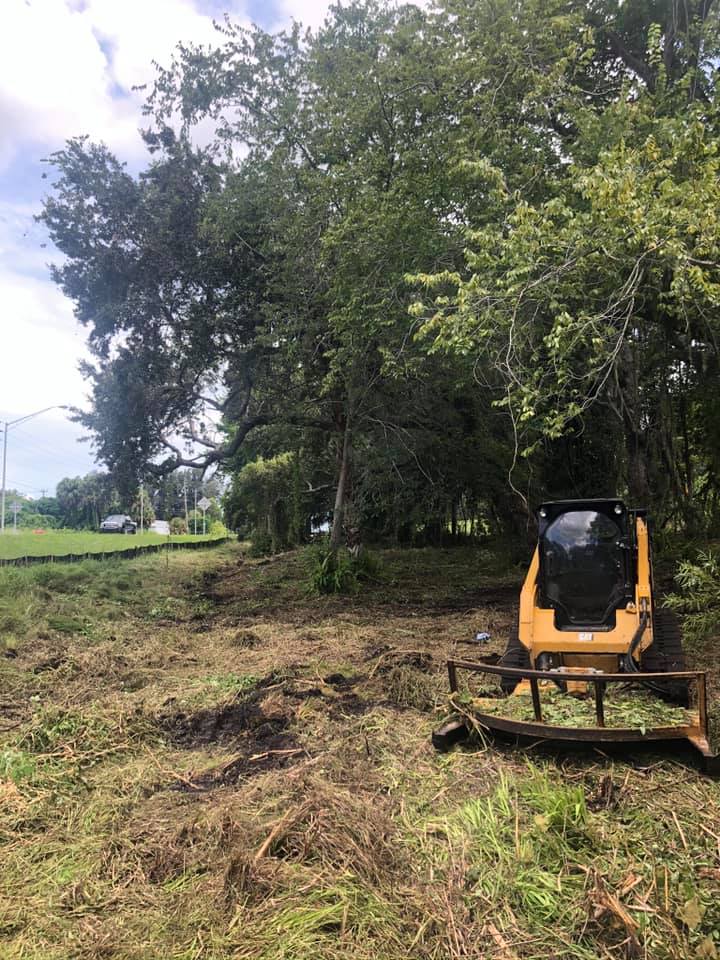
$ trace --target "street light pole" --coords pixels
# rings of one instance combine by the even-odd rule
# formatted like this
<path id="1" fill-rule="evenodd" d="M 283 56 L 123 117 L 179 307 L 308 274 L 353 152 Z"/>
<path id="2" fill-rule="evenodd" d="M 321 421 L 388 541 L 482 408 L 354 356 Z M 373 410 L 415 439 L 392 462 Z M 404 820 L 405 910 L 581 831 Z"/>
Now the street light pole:
<path id="1" fill-rule="evenodd" d="M 8 422 L 4 422 L 3 437 L 3 452 L 2 475 L 2 491 L 0 501 L 0 534 L 4 533 L 5 527 L 5 511 L 6 489 L 6 473 L 7 451 L 7 446 Z"/>
<path id="2" fill-rule="evenodd" d="M 4 534 L 5 530 L 6 481 L 7 447 L 7 440 L 9 428 L 18 424 L 24 422 L 51 410 L 56 409 L 67 409 L 67 405 L 53 405 L 30 414 L 11 421 L 5 421 L 3 429 L 3 454 L 2 477 L 2 489 L 0 493 L 0 534 Z"/>

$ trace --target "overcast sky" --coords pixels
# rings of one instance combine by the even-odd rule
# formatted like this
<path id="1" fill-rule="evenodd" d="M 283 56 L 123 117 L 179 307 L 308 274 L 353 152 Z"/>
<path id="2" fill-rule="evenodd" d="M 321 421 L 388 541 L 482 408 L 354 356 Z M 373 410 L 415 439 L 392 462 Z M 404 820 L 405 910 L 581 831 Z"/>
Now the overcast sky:
<path id="1" fill-rule="evenodd" d="M 76 366 L 84 354 L 84 330 L 75 323 L 70 304 L 49 279 L 48 263 L 58 256 L 32 216 L 39 211 L 47 182 L 40 178 L 47 168 L 40 162 L 72 136 L 83 134 L 105 142 L 135 170 L 142 166 L 146 155 L 137 129 L 146 122 L 141 116 L 141 96 L 131 88 L 153 79 L 152 59 L 166 64 L 177 41 L 217 42 L 212 22 L 227 12 L 236 21 L 277 30 L 294 20 L 317 27 L 326 15 L 328 0 L 97 0 L 0 0 L 0 420 L 14 419 L 54 404 L 85 405 L 86 388 Z M 89 445 L 77 442 L 82 432 L 57 409 L 9 430 L 7 484 L 33 497 L 50 492 L 61 477 L 82 474 L 95 468 Z"/>

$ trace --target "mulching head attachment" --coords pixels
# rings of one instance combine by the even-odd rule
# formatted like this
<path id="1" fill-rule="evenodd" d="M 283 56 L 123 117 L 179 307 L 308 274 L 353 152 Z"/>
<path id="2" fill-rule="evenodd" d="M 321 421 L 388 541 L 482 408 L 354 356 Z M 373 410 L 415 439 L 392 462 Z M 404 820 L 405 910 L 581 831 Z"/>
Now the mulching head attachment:
<path id="1" fill-rule="evenodd" d="M 705 772 L 720 773 L 720 758 L 711 750 L 708 738 L 705 672 L 683 671 L 671 673 L 608 673 L 574 670 L 570 673 L 506 667 L 491 661 L 448 660 L 448 668 L 452 705 L 457 711 L 457 716 L 433 733 L 433 745 L 442 751 L 468 736 L 473 728 L 513 735 L 538 741 L 587 743 L 600 745 L 682 741 L 689 742 L 701 755 Z M 458 671 L 467 671 L 499 680 L 511 679 L 519 683 L 511 697 L 498 696 L 500 689 L 485 696 L 474 696 L 458 691 Z M 689 691 L 689 706 L 669 707 L 662 705 L 664 691 L 679 684 Z M 633 698 L 647 698 L 650 691 L 650 704 L 643 710 L 638 706 L 634 715 Z M 659 718 L 657 725 L 651 725 L 654 716 Z M 652 709 L 652 701 L 658 704 L 657 710 Z"/>

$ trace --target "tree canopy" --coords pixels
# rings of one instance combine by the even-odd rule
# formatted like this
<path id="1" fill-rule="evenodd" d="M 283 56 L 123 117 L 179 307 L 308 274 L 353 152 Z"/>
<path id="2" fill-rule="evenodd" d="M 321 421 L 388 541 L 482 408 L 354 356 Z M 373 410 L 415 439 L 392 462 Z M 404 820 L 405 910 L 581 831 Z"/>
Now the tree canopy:
<path id="1" fill-rule="evenodd" d="M 220 467 L 237 477 L 273 536 L 285 543 L 291 516 L 332 515 L 334 539 L 440 537 L 446 529 L 517 531 L 530 502 L 546 497 L 626 494 L 657 509 L 662 523 L 718 523 L 717 367 L 718 213 L 716 65 L 720 56 L 717 8 L 710 0 L 590 0 L 445 0 L 430 9 L 365 1 L 333 7 L 320 31 L 271 33 L 224 23 L 215 49 L 180 47 L 148 93 L 146 142 L 152 158 L 136 177 L 105 146 L 77 138 L 51 158 L 58 175 L 41 216 L 66 259 L 53 273 L 89 332 L 92 408 L 81 417 L 122 489 L 178 469 Z M 274 511 L 289 489 L 292 511 L 280 519 L 251 492 L 264 476 Z"/>

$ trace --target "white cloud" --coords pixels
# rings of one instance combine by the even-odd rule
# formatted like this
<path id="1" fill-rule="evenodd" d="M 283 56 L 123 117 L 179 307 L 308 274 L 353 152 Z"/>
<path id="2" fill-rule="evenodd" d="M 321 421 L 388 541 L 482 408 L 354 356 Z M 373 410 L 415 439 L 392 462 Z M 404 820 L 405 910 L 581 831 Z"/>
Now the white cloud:
<path id="1" fill-rule="evenodd" d="M 135 110 L 128 102 L 114 102 L 111 95 L 112 82 L 106 57 L 95 34 L 89 16 L 60 0 L 4 0 L 0 14 L 0 160 L 7 165 L 24 145 L 51 149 L 61 145 L 66 137 L 86 132 L 128 149 L 138 149 Z"/>
<path id="2" fill-rule="evenodd" d="M 84 15 L 92 24 L 95 31 L 113 46 L 111 77 L 127 91 L 134 85 L 146 82 L 152 75 L 152 61 L 167 64 L 178 41 L 192 41 L 199 44 L 217 44 L 220 38 L 209 17 L 199 14 L 189 0 L 123 0 L 122 4 L 114 0 L 89 0 Z"/>
<path id="3" fill-rule="evenodd" d="M 68 137 L 88 133 L 94 139 L 103 139 L 126 160 L 141 156 L 145 152 L 137 130 L 145 122 L 140 113 L 144 94 L 132 91 L 133 86 L 150 82 L 154 75 L 153 60 L 168 64 L 175 46 L 181 41 L 208 44 L 219 42 L 210 17 L 200 13 L 191 0 L 2 0 L 0 7 L 0 169 L 7 166 L 23 147 L 44 150 L 57 149 Z"/>
<path id="4" fill-rule="evenodd" d="M 3 302 L 2 345 L 0 352 L 0 382 L 2 386 L 2 407 L 10 411 L 24 412 L 55 404 L 83 405 L 86 387 L 77 367 L 80 358 L 87 356 L 84 337 L 73 316 L 71 304 L 51 282 L 0 268 L 0 287 Z"/>
<path id="5" fill-rule="evenodd" d="M 283 15 L 277 26 L 278 29 L 287 26 L 290 20 L 294 19 L 305 27 L 317 28 L 323 25 L 330 5 L 330 0 L 284 0 L 280 5 Z"/>
<path id="6" fill-rule="evenodd" d="M 22 272 L 22 264 L 34 266 L 34 258 L 27 261 L 16 250 L 14 260 L 15 268 L 3 266 L 0 270 L 0 288 L 3 306 L 3 318 L 0 322 L 0 419 L 13 420 L 54 405 L 84 406 L 87 387 L 77 368 L 80 358 L 87 356 L 84 337 L 74 319 L 70 303 L 50 281 Z M 41 488 L 51 490 L 62 476 L 82 474 L 96 468 L 89 445 L 76 443 L 83 433 L 82 428 L 68 422 L 63 411 L 55 409 L 11 430 L 8 451 L 8 485 L 33 496 L 39 496 Z M 5 237 L 0 230 L 0 254 Z"/>
<path id="7" fill-rule="evenodd" d="M 331 4 L 331 0 L 281 0 L 280 7 L 281 15 L 273 29 L 281 29 L 287 26 L 292 19 L 300 23 L 305 27 L 316 29 L 322 26 L 324 22 Z M 420 7 L 430 8 L 434 0 L 407 0 Z M 348 0 L 340 0 L 341 4 L 348 5 Z M 397 0 L 398 3 L 404 3 L 406 0 Z M 389 4 L 393 0 L 387 0 Z"/>

